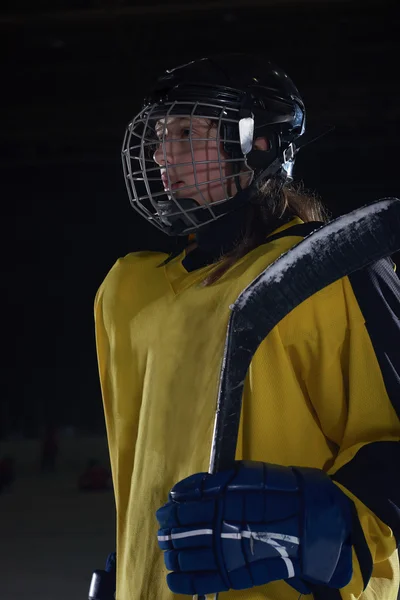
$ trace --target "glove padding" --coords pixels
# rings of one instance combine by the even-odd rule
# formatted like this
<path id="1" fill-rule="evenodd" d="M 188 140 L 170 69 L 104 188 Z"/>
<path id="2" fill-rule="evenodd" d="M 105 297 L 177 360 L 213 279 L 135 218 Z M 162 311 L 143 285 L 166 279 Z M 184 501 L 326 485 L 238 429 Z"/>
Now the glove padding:
<path id="1" fill-rule="evenodd" d="M 172 592 L 180 594 L 201 595 L 222 592 L 232 589 L 245 589 L 282 579 L 302 594 L 312 593 L 312 583 L 340 589 L 350 581 L 352 573 L 351 530 L 351 502 L 322 470 L 309 468 L 286 467 L 258 462 L 235 462 L 235 468 L 215 474 L 198 473 L 183 480 L 174 486 L 169 495 L 169 501 L 156 512 L 160 528 L 158 532 L 159 547 L 163 550 L 166 567 L 172 572 L 167 575 L 167 583 Z"/>

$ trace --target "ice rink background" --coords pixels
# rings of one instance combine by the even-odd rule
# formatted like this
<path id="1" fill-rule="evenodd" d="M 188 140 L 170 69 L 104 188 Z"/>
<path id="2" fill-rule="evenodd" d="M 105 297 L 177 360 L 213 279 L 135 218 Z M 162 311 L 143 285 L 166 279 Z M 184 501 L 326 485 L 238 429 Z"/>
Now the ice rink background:
<path id="1" fill-rule="evenodd" d="M 77 490 L 77 478 L 91 456 L 107 464 L 108 460 L 105 437 L 73 437 L 61 440 L 59 461 L 55 472 L 43 474 L 39 471 L 40 441 L 25 441 L 2 442 L 0 446 L 1 455 L 9 452 L 15 456 L 17 465 L 17 479 L 9 490 L 0 493 L 0 600 L 87 600 L 92 570 L 103 568 L 108 553 L 114 550 L 115 524 L 113 491 L 84 493 Z"/>

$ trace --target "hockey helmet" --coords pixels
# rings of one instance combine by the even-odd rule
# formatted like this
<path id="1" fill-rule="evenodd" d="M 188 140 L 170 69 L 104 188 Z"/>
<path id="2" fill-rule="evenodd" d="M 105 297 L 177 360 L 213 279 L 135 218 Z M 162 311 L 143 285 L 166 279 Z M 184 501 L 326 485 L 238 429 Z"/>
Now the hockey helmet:
<path id="1" fill-rule="evenodd" d="M 297 88 L 285 72 L 269 61 L 247 54 L 223 54 L 190 62 L 166 71 L 157 81 L 152 91 L 145 100 L 142 109 L 128 125 L 123 142 L 122 157 L 125 181 L 131 205 L 154 226 L 170 235 L 187 235 L 232 211 L 234 206 L 234 197 L 241 188 L 240 174 L 248 173 L 246 188 L 271 177 L 279 177 L 283 180 L 291 180 L 297 149 L 296 140 L 305 133 L 305 108 Z M 186 140 L 191 151 L 189 157 L 195 174 L 198 167 L 193 150 L 193 143 L 196 139 L 192 132 L 192 119 L 208 119 L 215 125 L 217 146 L 223 148 L 229 163 L 229 176 L 220 169 L 219 180 L 225 191 L 222 198 L 214 202 L 199 202 L 190 197 L 194 190 L 201 193 L 210 181 L 204 180 L 187 187 L 187 194 L 181 186 L 178 195 L 172 188 L 165 148 L 167 124 L 171 118 L 189 118 L 189 128 Z M 156 147 L 162 148 L 164 155 L 162 179 L 160 167 L 153 159 Z M 266 150 L 256 150 L 252 144 L 259 136 L 267 140 Z M 228 194 L 227 178 L 235 180 L 236 194 Z M 219 149 L 216 162 L 223 162 Z"/>

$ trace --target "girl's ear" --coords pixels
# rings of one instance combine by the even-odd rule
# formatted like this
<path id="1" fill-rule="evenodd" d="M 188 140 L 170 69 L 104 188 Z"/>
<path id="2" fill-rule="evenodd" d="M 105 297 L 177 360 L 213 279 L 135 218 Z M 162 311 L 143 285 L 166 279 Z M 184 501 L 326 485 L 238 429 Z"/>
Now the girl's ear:
<path id="1" fill-rule="evenodd" d="M 254 141 L 253 148 L 254 149 L 265 151 L 269 149 L 269 144 L 268 140 L 264 137 L 259 137 Z"/>

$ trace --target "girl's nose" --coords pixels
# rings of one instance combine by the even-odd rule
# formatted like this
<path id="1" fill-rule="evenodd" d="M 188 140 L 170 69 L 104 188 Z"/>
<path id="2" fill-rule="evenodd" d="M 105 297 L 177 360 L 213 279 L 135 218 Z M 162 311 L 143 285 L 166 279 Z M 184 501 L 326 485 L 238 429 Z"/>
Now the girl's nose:
<path id="1" fill-rule="evenodd" d="M 160 166 L 165 166 L 165 164 L 173 164 L 173 150 L 171 142 L 164 141 L 158 143 L 157 148 L 153 155 L 153 160 Z"/>

